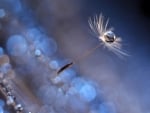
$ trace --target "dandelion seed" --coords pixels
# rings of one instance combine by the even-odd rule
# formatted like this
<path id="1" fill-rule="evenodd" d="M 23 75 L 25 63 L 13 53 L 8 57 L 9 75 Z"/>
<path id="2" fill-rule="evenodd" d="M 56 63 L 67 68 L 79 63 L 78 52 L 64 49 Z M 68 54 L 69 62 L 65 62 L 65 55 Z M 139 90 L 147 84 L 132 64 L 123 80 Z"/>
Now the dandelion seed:
<path id="1" fill-rule="evenodd" d="M 96 35 L 97 38 L 98 36 L 98 38 L 102 43 L 103 46 L 108 48 L 108 49 L 114 53 L 118 56 L 120 57 L 124 56 L 128 56 L 129 55 L 122 50 L 121 38 L 117 37 L 116 36 L 113 31 L 113 28 L 108 28 L 108 25 L 109 21 L 108 19 L 105 23 L 104 20 L 104 18 L 101 13 L 99 17 L 97 16 L 95 16 L 92 20 L 90 17 L 89 21 L 89 25 L 92 30 Z"/>
<path id="2" fill-rule="evenodd" d="M 117 37 L 116 36 L 114 32 L 113 33 L 113 28 L 108 28 L 108 25 L 109 21 L 108 19 L 105 23 L 104 21 L 104 18 L 101 13 L 100 16 L 96 16 L 92 19 L 90 18 L 88 22 L 89 22 L 89 25 L 91 29 L 95 34 L 96 36 L 102 43 L 101 43 L 95 47 L 90 50 L 89 50 L 81 55 L 81 56 L 76 58 L 73 62 L 67 64 L 62 67 L 57 71 L 57 75 L 59 74 L 65 70 L 71 67 L 71 66 L 77 62 L 78 62 L 88 56 L 98 48 L 102 45 L 107 48 L 118 56 L 122 58 L 123 56 L 127 56 L 129 55 L 122 50 L 121 38 Z"/>

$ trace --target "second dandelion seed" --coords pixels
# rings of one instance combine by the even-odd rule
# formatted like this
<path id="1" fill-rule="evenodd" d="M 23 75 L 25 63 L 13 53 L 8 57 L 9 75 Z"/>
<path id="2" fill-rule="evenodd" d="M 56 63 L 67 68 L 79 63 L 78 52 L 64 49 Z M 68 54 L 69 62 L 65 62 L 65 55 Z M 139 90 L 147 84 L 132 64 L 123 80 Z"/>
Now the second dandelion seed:
<path id="1" fill-rule="evenodd" d="M 115 36 L 114 31 L 113 33 L 113 28 L 108 28 L 108 24 L 109 20 L 108 19 L 105 23 L 104 21 L 104 17 L 102 15 L 101 13 L 99 17 L 97 16 L 95 16 L 92 20 L 90 17 L 89 22 L 90 27 L 95 34 L 98 39 L 102 42 L 103 46 L 108 48 L 111 51 L 117 55 L 121 57 L 123 56 L 127 56 L 129 55 L 122 50 L 121 38 Z"/>

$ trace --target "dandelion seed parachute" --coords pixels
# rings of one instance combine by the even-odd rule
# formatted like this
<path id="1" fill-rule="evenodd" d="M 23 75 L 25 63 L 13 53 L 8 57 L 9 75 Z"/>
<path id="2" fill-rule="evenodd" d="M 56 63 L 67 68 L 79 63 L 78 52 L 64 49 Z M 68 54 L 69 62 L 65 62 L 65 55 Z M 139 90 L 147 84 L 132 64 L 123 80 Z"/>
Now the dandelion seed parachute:
<path id="1" fill-rule="evenodd" d="M 115 36 L 114 31 L 113 33 L 113 28 L 108 28 L 108 25 L 109 21 L 108 19 L 105 23 L 104 20 L 104 18 L 101 13 L 99 17 L 97 16 L 95 16 L 92 20 L 90 17 L 89 21 L 89 25 L 91 29 L 96 35 L 97 38 L 98 36 L 98 38 L 102 43 L 103 46 L 108 48 L 108 50 L 112 51 L 114 53 L 118 56 L 120 57 L 124 56 L 128 56 L 129 55 L 122 50 L 121 38 Z"/>

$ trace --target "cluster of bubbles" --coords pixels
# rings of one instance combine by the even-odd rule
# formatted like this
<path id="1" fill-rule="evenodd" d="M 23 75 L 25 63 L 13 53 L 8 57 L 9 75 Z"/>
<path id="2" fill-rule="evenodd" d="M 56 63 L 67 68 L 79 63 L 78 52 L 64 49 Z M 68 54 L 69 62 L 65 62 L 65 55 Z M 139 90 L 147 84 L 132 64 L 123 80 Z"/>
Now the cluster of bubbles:
<path id="1" fill-rule="evenodd" d="M 12 60 L 16 59 L 22 61 L 22 58 L 28 60 L 29 66 L 31 66 L 33 70 L 37 71 L 39 69 L 37 65 L 33 67 L 31 65 L 35 62 L 40 62 L 39 64 L 43 65 L 44 63 L 45 68 L 39 72 L 44 75 L 38 77 L 41 79 L 38 81 L 42 80 L 42 77 L 47 77 L 49 81 L 42 84 L 37 83 L 38 87 L 35 92 L 37 97 L 42 101 L 43 105 L 39 111 L 39 113 L 46 113 L 50 112 L 52 113 L 67 112 L 76 111 L 74 112 L 101 113 L 114 113 L 115 110 L 110 112 L 109 105 L 104 102 L 101 98 L 99 91 L 97 88 L 95 83 L 82 77 L 71 68 L 67 69 L 62 72 L 57 76 L 55 75 L 55 71 L 61 68 L 62 64 L 62 58 L 58 58 L 59 54 L 56 54 L 57 49 L 57 45 L 54 39 L 47 34 L 44 29 L 37 25 L 33 24 L 32 17 L 28 14 L 20 0 L 0 0 L 0 20 L 5 19 L 6 15 L 10 18 L 15 18 L 10 16 L 9 13 L 16 15 L 15 19 L 21 20 L 22 21 L 17 21 L 17 25 L 15 23 L 12 27 L 16 28 L 20 32 L 14 33 L 10 33 L 8 32 L 9 36 L 7 37 L 6 46 L 6 51 L 8 55 L 12 58 Z M 5 113 L 3 109 L 4 103 L 1 99 L 0 101 L 0 113 Z M 8 63 L 1 68 L 5 73 L 9 67 Z M 0 57 L 4 54 L 4 50 L 0 46 Z M 51 70 L 49 71 L 54 73 L 49 73 L 45 72 L 46 68 Z M 23 26 L 22 30 L 18 29 L 18 25 Z M 39 78 L 35 75 L 32 75 L 33 79 Z M 99 103 L 95 104 L 97 100 L 101 100 Z M 0 29 L 4 27 L 0 24 Z M 26 66 L 22 67 L 23 68 Z"/>
<path id="2" fill-rule="evenodd" d="M 12 56 L 24 56 L 28 55 L 28 53 L 29 51 L 36 56 L 41 56 L 42 54 L 48 56 L 49 56 L 53 55 L 56 51 L 57 48 L 56 43 L 53 39 L 49 37 L 44 34 L 40 33 L 41 32 L 37 30 L 39 29 L 31 28 L 31 29 L 29 28 L 25 34 L 25 36 L 24 36 L 20 34 L 11 35 L 8 39 L 7 44 L 6 43 L 7 47 L 8 54 L 10 54 Z M 38 36 L 35 37 L 36 32 L 39 32 Z M 33 43 L 30 43 L 31 42 Z M 33 48 L 33 51 L 32 50 Z"/>
<path id="3" fill-rule="evenodd" d="M 69 105 L 69 107 L 72 111 L 79 112 L 98 113 L 116 113 L 116 111 L 113 105 L 109 102 L 105 102 L 102 97 L 103 96 L 101 93 L 100 89 L 97 88 L 97 84 L 92 81 L 82 77 L 82 76 L 77 73 L 71 68 L 70 68 L 66 70 L 65 70 L 58 75 L 53 78 L 52 77 L 52 81 L 53 85 L 46 84 L 45 86 L 41 86 L 38 91 L 39 97 L 42 98 L 45 104 L 49 104 L 53 106 L 55 108 L 67 108 Z M 50 63 L 50 68 L 56 70 L 60 68 L 61 62 L 58 60 L 52 60 Z M 44 94 L 40 94 L 41 92 L 45 92 Z M 97 102 L 95 101 L 100 100 L 102 101 Z M 49 95 L 50 93 L 51 91 L 51 95 Z M 45 99 L 45 100 L 43 99 L 44 97 Z"/>

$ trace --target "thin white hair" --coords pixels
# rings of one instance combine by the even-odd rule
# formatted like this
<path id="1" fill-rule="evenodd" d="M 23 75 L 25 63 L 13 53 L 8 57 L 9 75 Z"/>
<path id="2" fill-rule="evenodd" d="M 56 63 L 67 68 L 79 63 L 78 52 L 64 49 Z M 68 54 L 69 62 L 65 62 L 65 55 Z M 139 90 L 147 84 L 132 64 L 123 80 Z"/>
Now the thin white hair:
<path id="1" fill-rule="evenodd" d="M 120 57 L 124 56 L 128 56 L 128 54 L 122 50 L 122 46 L 121 42 L 122 42 L 121 38 L 115 36 L 115 40 L 111 43 L 107 42 L 105 39 L 104 34 L 108 32 L 112 32 L 113 30 L 112 26 L 111 28 L 108 28 L 109 19 L 107 19 L 105 23 L 104 18 L 102 14 L 101 13 L 98 17 L 97 15 L 92 19 L 90 18 L 88 22 L 91 29 L 95 34 L 97 38 L 101 41 L 103 46 L 108 48 L 108 50 L 112 51 L 114 53 L 118 56 Z"/>

